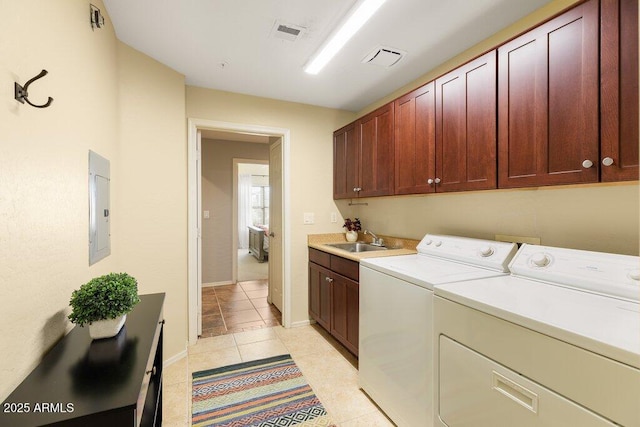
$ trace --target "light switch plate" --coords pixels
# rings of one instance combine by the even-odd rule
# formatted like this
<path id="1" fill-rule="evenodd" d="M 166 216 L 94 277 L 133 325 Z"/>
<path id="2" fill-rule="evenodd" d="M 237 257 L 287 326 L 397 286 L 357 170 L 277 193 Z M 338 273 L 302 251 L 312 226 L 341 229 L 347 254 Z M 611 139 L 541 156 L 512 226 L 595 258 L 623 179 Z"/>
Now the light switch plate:
<path id="1" fill-rule="evenodd" d="M 334 212 L 332 212 L 330 216 L 330 222 L 333 223 L 337 223 L 337 214 Z"/>
<path id="2" fill-rule="evenodd" d="M 209 219 L 210 217 L 210 212 L 209 210 L 205 210 L 204 212 L 203 210 L 203 218 L 205 219 Z"/>
<path id="3" fill-rule="evenodd" d="M 314 224 L 315 220 L 315 216 L 314 213 L 304 213 L 303 216 L 303 224 L 308 225 Z"/>

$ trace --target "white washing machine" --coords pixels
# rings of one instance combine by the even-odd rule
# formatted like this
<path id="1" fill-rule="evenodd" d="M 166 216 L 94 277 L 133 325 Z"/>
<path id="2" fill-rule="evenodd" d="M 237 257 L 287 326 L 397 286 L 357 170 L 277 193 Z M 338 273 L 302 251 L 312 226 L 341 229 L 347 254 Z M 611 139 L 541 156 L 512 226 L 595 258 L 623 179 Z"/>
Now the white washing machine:
<path id="1" fill-rule="evenodd" d="M 360 262 L 359 339 L 359 385 L 398 426 L 423 427 L 431 425 L 433 404 L 432 359 L 433 355 L 432 334 L 432 314 L 433 286 L 456 281 L 503 275 L 507 274 L 507 266 L 517 249 L 516 244 L 449 236 L 431 235 L 427 234 L 417 247 L 418 254 L 364 259 Z"/>
<path id="2" fill-rule="evenodd" d="M 436 407 L 433 425 L 454 427 L 547 426 L 640 426 L 640 258 L 636 257 L 523 244 L 509 266 L 512 274 L 508 276 L 448 284 L 436 288 L 434 302 L 434 327 L 436 350 L 434 363 Z"/>

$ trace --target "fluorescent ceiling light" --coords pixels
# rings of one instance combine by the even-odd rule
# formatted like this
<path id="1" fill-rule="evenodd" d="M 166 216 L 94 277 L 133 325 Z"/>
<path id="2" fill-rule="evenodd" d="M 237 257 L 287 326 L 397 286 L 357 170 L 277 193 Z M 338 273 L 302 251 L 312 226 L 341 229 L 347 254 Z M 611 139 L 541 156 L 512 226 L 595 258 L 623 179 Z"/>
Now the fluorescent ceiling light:
<path id="1" fill-rule="evenodd" d="M 386 0 L 362 0 L 353 7 L 345 21 L 338 28 L 311 61 L 307 65 L 304 70 L 310 74 L 317 74 L 340 50 L 348 41 L 368 20 L 380 7 Z"/>

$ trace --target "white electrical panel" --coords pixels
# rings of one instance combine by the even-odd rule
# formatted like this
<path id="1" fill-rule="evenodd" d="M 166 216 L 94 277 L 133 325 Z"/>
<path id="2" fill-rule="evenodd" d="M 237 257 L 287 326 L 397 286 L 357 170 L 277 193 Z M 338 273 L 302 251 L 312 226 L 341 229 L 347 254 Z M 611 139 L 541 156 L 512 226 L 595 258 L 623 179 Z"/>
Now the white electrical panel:
<path id="1" fill-rule="evenodd" d="M 110 255 L 110 162 L 96 153 L 89 150 L 89 266 Z"/>

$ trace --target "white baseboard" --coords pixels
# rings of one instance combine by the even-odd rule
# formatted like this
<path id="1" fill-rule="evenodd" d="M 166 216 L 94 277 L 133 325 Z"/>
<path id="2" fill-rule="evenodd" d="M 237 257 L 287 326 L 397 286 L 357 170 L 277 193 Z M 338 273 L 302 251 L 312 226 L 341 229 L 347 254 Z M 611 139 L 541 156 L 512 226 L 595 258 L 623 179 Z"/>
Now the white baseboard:
<path id="1" fill-rule="evenodd" d="M 218 282 L 203 283 L 202 286 L 203 287 L 210 287 L 221 286 L 233 284 L 235 283 L 231 281 L 222 281 Z"/>
<path id="2" fill-rule="evenodd" d="M 177 354 L 167 359 L 163 362 L 163 368 L 165 368 L 177 362 L 187 356 L 188 353 L 186 347 L 184 350 Z"/>
<path id="3" fill-rule="evenodd" d="M 310 325 L 310 320 L 303 320 L 305 321 L 292 322 L 290 327 L 293 328 L 301 327 Z"/>

